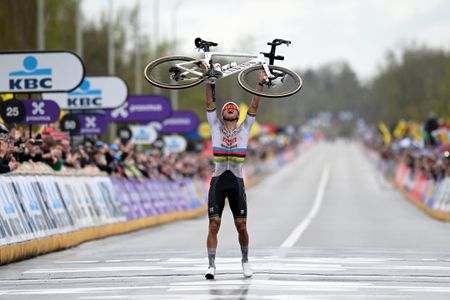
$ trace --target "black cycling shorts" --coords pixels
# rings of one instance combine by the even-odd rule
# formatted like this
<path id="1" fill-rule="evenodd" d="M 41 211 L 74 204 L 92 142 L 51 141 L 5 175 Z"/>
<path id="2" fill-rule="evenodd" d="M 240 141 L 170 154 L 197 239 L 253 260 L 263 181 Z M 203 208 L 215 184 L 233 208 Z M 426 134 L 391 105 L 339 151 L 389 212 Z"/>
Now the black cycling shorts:
<path id="1" fill-rule="evenodd" d="M 228 200 L 234 219 L 247 217 L 247 210 L 246 197 L 243 179 L 235 176 L 230 170 L 227 170 L 219 176 L 212 177 L 208 196 L 208 214 L 209 218 L 216 217 L 221 217 L 225 203 L 225 198 L 228 198 Z"/>

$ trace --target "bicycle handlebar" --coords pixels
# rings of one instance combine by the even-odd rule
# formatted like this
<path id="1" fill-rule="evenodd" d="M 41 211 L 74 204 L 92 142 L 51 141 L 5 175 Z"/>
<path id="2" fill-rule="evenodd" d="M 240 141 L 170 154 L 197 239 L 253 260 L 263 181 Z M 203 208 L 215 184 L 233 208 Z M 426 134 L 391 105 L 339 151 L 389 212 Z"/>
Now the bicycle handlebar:
<path id="1" fill-rule="evenodd" d="M 270 42 L 266 43 L 271 46 L 271 50 L 269 53 L 259 52 L 262 54 L 266 57 L 269 58 L 269 64 L 273 64 L 275 60 L 284 60 L 284 56 L 276 55 L 275 56 L 276 47 L 282 44 L 286 44 L 288 47 L 291 43 L 291 41 L 277 38 Z M 206 52 L 210 52 L 210 47 L 215 46 L 213 47 L 218 46 L 218 43 L 206 41 L 202 39 L 199 37 L 197 37 L 194 42 L 196 47 L 200 49 L 202 49 Z"/>
<path id="2" fill-rule="evenodd" d="M 291 45 L 291 41 L 286 40 L 282 39 L 275 39 L 271 42 L 266 43 L 271 46 L 277 46 L 282 44 L 286 44 L 288 47 L 290 43 Z"/>
<path id="3" fill-rule="evenodd" d="M 259 52 L 265 56 L 265 57 L 269 58 L 269 64 L 272 65 L 273 65 L 275 60 L 284 60 L 284 56 L 276 55 L 275 56 L 276 48 L 276 47 L 282 44 L 286 44 L 288 47 L 290 43 L 291 45 L 291 41 L 280 39 L 275 39 L 271 42 L 266 43 L 271 46 L 271 49 L 269 53 L 261 52 Z"/>

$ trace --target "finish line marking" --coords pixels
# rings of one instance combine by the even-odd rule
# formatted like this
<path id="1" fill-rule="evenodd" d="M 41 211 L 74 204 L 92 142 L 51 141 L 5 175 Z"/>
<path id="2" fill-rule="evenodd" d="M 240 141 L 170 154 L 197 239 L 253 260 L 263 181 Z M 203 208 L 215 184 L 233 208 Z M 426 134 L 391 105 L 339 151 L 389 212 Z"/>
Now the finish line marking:
<path id="1" fill-rule="evenodd" d="M 323 200 L 325 188 L 328 181 L 330 169 L 330 165 L 327 165 L 323 171 L 314 202 L 314 204 L 312 208 L 308 214 L 305 219 L 303 219 L 291 233 L 286 240 L 282 243 L 281 248 L 288 248 L 292 247 L 296 243 L 315 217 L 317 214 L 321 206 Z"/>

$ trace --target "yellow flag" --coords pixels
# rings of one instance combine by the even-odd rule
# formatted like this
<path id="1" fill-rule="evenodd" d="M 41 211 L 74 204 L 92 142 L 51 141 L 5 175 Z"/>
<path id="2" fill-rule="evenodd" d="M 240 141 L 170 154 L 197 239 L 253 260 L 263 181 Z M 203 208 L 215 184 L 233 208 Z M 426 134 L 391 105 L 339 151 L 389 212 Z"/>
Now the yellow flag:
<path id="1" fill-rule="evenodd" d="M 441 144 L 448 144 L 449 142 L 449 137 L 448 130 L 446 128 L 442 128 L 438 131 L 439 133 L 439 137 Z"/>
<path id="2" fill-rule="evenodd" d="M 245 103 L 240 103 L 239 106 L 240 114 L 238 122 L 238 125 L 240 125 L 245 119 L 248 109 L 248 105 Z"/>
<path id="3" fill-rule="evenodd" d="M 239 125 L 244 121 L 247 114 L 248 109 L 248 105 L 245 103 L 240 103 L 239 107 L 240 113 L 238 124 Z M 252 137 L 259 135 L 261 132 L 261 127 L 259 123 L 255 120 L 251 129 L 250 136 L 250 138 L 254 138 Z"/>
<path id="4" fill-rule="evenodd" d="M 383 137 L 385 145 L 390 145 L 392 138 L 391 134 L 388 128 L 383 121 L 378 124 L 379 131 L 380 130 L 383 135 Z"/>
<path id="5" fill-rule="evenodd" d="M 423 137 L 422 136 L 422 130 L 421 125 L 417 122 L 411 122 L 410 125 L 410 132 L 413 139 L 417 141 L 421 141 Z"/>
<path id="6" fill-rule="evenodd" d="M 406 133 L 406 131 L 408 127 L 408 123 L 404 120 L 400 120 L 395 128 L 393 132 L 394 137 L 398 138 L 399 139 L 403 138 Z"/>
<path id="7" fill-rule="evenodd" d="M 64 116 L 70 112 L 66 110 L 62 110 L 61 108 L 60 112 L 59 119 L 60 122 Z"/>
<path id="8" fill-rule="evenodd" d="M 2 93 L 4 94 L 0 94 L 0 98 L 4 101 L 13 99 L 14 97 L 12 93 Z"/>

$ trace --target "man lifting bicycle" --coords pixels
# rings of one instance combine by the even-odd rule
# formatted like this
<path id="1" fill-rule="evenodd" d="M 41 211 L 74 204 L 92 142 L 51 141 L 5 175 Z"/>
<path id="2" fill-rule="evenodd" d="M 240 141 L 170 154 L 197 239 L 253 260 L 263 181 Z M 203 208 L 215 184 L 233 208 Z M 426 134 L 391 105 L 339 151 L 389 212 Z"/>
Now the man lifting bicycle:
<path id="1" fill-rule="evenodd" d="M 211 132 L 212 143 L 215 168 L 211 182 L 208 197 L 208 205 L 209 227 L 207 239 L 207 245 L 209 266 L 205 275 L 206 279 L 214 279 L 216 267 L 215 262 L 216 250 L 218 242 L 217 237 L 221 223 L 221 218 L 226 198 L 227 198 L 234 218 L 234 222 L 238 233 L 242 256 L 242 265 L 244 277 L 251 277 L 253 273 L 248 258 L 248 250 L 249 240 L 246 223 L 247 215 L 247 208 L 246 197 L 242 173 L 243 164 L 247 153 L 247 146 L 251 128 L 255 119 L 260 100 L 259 96 L 254 95 L 244 122 L 238 127 L 239 107 L 235 102 L 228 102 L 223 105 L 221 115 L 223 122 L 218 122 L 211 84 L 207 83 L 205 88 L 207 111 L 207 117 Z M 266 73 L 262 71 L 259 76 L 259 82 L 263 81 Z M 258 83 L 257 87 L 258 91 L 263 91 L 263 85 Z"/>

